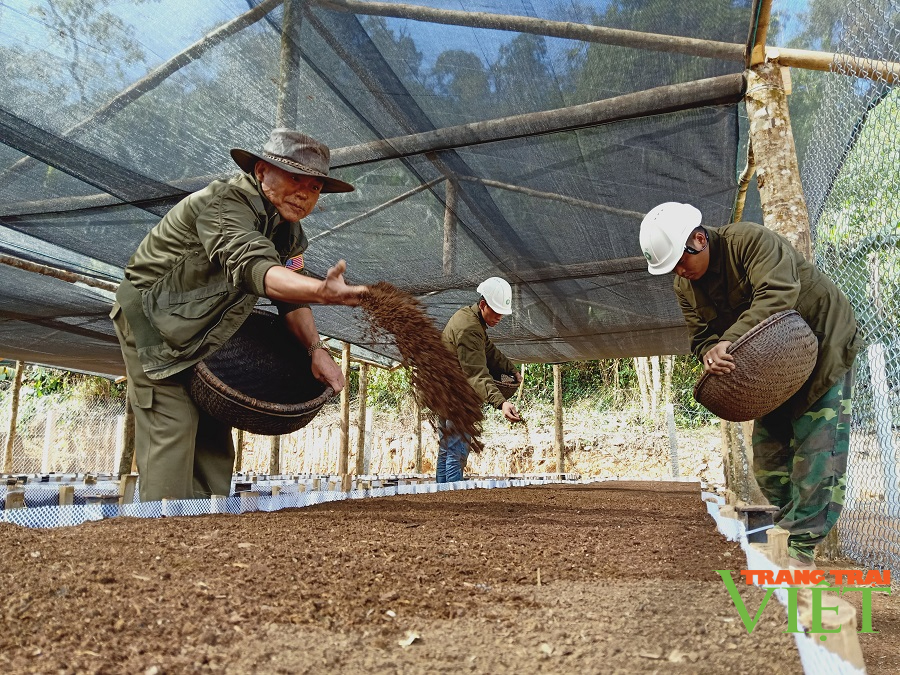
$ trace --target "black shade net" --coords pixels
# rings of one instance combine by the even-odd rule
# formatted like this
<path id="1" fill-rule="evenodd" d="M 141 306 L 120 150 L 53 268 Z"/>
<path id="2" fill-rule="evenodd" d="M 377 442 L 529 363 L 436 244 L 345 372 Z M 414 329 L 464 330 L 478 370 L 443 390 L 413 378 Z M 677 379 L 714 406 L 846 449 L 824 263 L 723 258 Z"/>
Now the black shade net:
<path id="1" fill-rule="evenodd" d="M 698 57 L 518 32 L 367 15 L 312 3 L 199 1 L 186 6 L 164 0 L 109 6 L 99 2 L 81 14 L 43 2 L 0 9 L 0 226 L 0 251 L 103 279 L 117 279 L 141 238 L 175 202 L 214 179 L 236 172 L 228 148 L 258 150 L 274 126 L 296 127 L 332 146 L 335 176 L 356 184 L 357 192 L 322 198 L 319 210 L 303 222 L 310 240 L 307 269 L 322 276 L 339 257 L 348 260 L 348 281 L 368 284 L 384 279 L 420 297 L 440 327 L 458 307 L 477 301 L 476 284 L 492 274 L 506 277 L 514 287 L 514 314 L 492 331 L 503 350 L 515 359 L 540 362 L 686 352 L 686 332 L 667 278 L 650 277 L 636 238 L 642 214 L 664 200 L 692 202 L 712 225 L 729 221 L 736 192 L 743 47 L 753 22 L 750 3 L 710 0 L 685 5 L 637 0 L 599 8 L 552 2 L 425 2 L 421 7 L 458 12 L 485 12 L 711 40 L 733 45 L 727 58 Z M 98 372 L 122 371 L 109 319 L 110 295 L 0 265 L 4 290 L 1 356 Z M 355 310 L 323 307 L 315 309 L 320 332 L 396 358 L 389 336 L 373 340 Z M 445 255 L 445 220 L 454 226 L 453 255 Z M 25 250 L 23 236 L 52 246 Z"/>

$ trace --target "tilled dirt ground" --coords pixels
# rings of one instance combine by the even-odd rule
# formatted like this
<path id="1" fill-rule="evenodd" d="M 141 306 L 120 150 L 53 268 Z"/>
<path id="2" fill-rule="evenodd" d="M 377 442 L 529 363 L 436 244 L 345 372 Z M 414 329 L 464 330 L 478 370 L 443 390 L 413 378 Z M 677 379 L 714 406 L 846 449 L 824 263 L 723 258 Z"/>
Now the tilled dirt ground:
<path id="1" fill-rule="evenodd" d="M 66 529 L 34 531 L 0 524 L 0 579 L 3 588 L 0 669 L 4 673 L 265 673 L 362 672 L 413 673 L 628 673 L 659 672 L 798 673 L 802 670 L 780 606 L 773 601 L 755 631 L 748 635 L 715 569 L 730 569 L 736 579 L 745 561 L 741 550 L 718 535 L 701 502 L 697 484 L 612 482 L 598 485 L 462 491 L 342 502 L 276 513 L 142 520 L 120 518 Z M 755 612 L 763 592 L 741 585 L 746 604 Z"/>

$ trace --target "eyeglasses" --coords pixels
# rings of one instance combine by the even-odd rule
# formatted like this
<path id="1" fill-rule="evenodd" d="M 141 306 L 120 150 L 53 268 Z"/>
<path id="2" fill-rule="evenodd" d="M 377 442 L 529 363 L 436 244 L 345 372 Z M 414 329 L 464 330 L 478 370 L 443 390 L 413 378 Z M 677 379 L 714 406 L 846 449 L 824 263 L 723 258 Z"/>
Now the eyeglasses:
<path id="1" fill-rule="evenodd" d="M 705 250 L 708 246 L 708 239 L 703 248 L 699 250 L 689 246 L 685 245 L 684 252 L 690 255 L 696 255 L 700 253 Z"/>

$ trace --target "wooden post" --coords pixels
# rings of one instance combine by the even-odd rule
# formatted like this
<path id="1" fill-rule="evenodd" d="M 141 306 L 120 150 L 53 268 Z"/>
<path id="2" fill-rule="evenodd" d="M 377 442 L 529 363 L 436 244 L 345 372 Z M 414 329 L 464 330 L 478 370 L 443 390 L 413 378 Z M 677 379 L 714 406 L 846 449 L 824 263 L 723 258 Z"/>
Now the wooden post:
<path id="1" fill-rule="evenodd" d="M 415 471 L 418 475 L 422 473 L 423 448 L 422 443 L 422 411 L 418 397 L 414 395 L 414 408 L 416 433 L 415 438 Z"/>
<path id="2" fill-rule="evenodd" d="M 125 474 L 134 473 L 135 449 L 135 423 L 134 412 L 128 395 L 126 393 L 124 422 L 122 429 L 121 454 L 117 473 L 121 476 Z M 130 382 L 127 386 L 130 388 Z"/>
<path id="3" fill-rule="evenodd" d="M 233 472 L 236 473 L 241 473 L 243 462 L 243 449 L 245 438 L 245 432 L 242 428 L 237 430 L 235 449 L 235 462 Z"/>
<path id="4" fill-rule="evenodd" d="M 446 191 L 445 204 L 443 250 L 443 276 L 452 276 L 455 271 L 456 250 L 457 218 L 456 214 L 457 206 L 458 184 L 454 179 L 446 180 L 445 187 Z"/>
<path id="5" fill-rule="evenodd" d="M 554 447 L 557 457 L 557 473 L 561 474 L 565 472 L 565 462 L 563 424 L 562 391 L 561 372 L 559 364 L 553 364 L 554 402 L 554 425 L 555 429 L 554 442 Z"/>
<path id="6" fill-rule="evenodd" d="M 25 365 L 22 361 L 16 361 L 16 372 L 13 385 L 10 402 L 10 410 L 9 423 L 7 431 L 6 444 L 3 469 L 4 473 L 12 473 L 13 469 L 13 452 L 16 433 L 16 427 L 19 404 L 19 399 Z"/>
<path id="7" fill-rule="evenodd" d="M 51 408 L 46 411 L 44 440 L 41 465 L 41 473 L 49 473 L 50 459 L 51 453 L 56 441 L 56 430 L 57 414 L 55 409 Z"/>
<path id="8" fill-rule="evenodd" d="M 69 506 L 73 505 L 74 495 L 74 485 L 61 485 L 58 494 L 58 502 L 59 506 Z"/>
<path id="9" fill-rule="evenodd" d="M 346 384 L 340 395 L 340 445 L 338 461 L 338 474 L 343 475 L 349 473 L 349 427 L 350 405 L 349 393 L 350 359 L 350 343 L 344 341 L 342 352 L 342 370 Z"/>
<path id="10" fill-rule="evenodd" d="M 358 395 L 359 399 L 357 425 L 356 462 L 356 474 L 360 475 L 364 473 L 365 461 L 365 443 L 366 437 L 365 430 L 366 420 L 368 369 L 369 367 L 367 363 L 361 363 L 359 373 L 359 384 Z"/>
<path id="11" fill-rule="evenodd" d="M 120 475 L 119 488 L 119 496 L 120 494 L 122 504 L 130 504 L 134 502 L 134 497 L 137 479 L 138 475 L 134 474 Z"/>
<path id="12" fill-rule="evenodd" d="M 809 219 L 803 194 L 787 102 L 780 65 L 767 62 L 753 67 L 747 73 L 747 90 L 745 98 L 750 125 L 749 130 L 765 226 L 783 236 L 808 259 L 812 259 Z"/>
<path id="13" fill-rule="evenodd" d="M 281 452 L 282 436 L 272 436 L 270 444 L 270 459 L 268 472 L 270 476 L 274 476 L 280 474 L 281 458 Z"/>
<path id="14" fill-rule="evenodd" d="M 302 23 L 302 0 L 284 0 L 283 9 L 280 63 L 280 71 L 276 115 L 276 127 L 286 127 L 295 128 L 297 121 L 299 90 L 299 74 L 301 62 L 300 51 L 300 31 Z"/>

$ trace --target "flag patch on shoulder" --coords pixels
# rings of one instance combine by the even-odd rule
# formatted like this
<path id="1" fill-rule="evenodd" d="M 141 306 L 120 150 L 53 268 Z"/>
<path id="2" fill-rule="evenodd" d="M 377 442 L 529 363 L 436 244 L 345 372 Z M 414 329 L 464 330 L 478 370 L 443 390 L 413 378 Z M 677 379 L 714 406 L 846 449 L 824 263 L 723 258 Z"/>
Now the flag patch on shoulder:
<path id="1" fill-rule="evenodd" d="M 285 267 L 291 270 L 300 270 L 304 268 L 304 261 L 303 256 L 301 253 L 300 255 L 290 258 L 285 262 Z"/>

